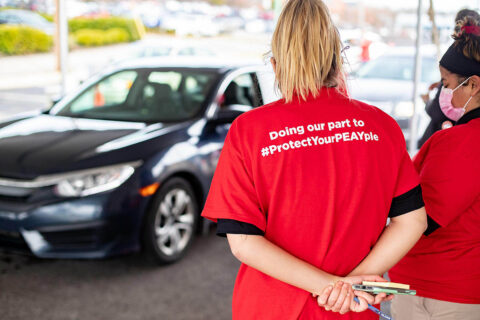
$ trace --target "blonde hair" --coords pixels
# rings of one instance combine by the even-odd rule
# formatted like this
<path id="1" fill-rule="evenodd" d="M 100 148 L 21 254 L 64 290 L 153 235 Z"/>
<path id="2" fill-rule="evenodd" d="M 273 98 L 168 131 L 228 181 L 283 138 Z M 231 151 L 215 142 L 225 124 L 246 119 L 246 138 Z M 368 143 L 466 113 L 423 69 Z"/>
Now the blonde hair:
<path id="1" fill-rule="evenodd" d="M 346 83 L 342 65 L 341 48 L 342 44 L 337 30 L 332 21 L 326 5 L 320 0 L 289 0 L 282 11 L 272 38 L 271 50 L 276 66 L 275 70 L 277 87 L 287 102 L 291 102 L 295 94 L 305 100 L 310 93 L 316 98 L 319 93 L 319 89 L 323 87 L 335 87 L 342 92 L 346 92 Z"/>

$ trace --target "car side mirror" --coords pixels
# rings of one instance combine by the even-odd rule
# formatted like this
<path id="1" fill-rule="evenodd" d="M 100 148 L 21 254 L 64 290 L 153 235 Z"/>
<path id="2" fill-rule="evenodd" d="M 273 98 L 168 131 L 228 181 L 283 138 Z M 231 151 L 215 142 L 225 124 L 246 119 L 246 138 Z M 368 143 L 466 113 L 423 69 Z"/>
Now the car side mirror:
<path id="1" fill-rule="evenodd" d="M 220 108 L 215 118 L 214 117 L 214 121 L 220 124 L 232 123 L 236 118 L 245 112 L 246 112 L 253 109 L 253 107 L 251 106 L 236 104 L 232 105 L 228 105 Z"/>

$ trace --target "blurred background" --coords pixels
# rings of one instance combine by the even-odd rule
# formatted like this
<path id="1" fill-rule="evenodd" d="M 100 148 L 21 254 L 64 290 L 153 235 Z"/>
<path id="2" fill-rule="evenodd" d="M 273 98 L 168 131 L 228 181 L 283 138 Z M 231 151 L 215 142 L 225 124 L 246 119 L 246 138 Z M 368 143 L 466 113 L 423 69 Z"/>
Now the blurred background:
<path id="1" fill-rule="evenodd" d="M 270 40 L 283 0 L 215 0 L 193 1 L 135 0 L 106 1 L 56 0 L 0 0 L 0 299 L 1 319 L 225 319 L 230 318 L 231 294 L 238 265 L 223 239 L 215 237 L 212 227 L 198 218 L 229 124 L 241 113 L 278 98 L 268 58 Z M 422 135 L 430 121 L 424 103 L 435 96 L 439 79 L 438 60 L 450 44 L 457 11 L 466 8 L 478 11 L 480 0 L 440 1 L 326 0 L 342 39 L 350 92 L 354 98 L 376 105 L 396 119 L 403 131 L 411 153 L 415 153 Z M 154 262 L 143 260 L 145 251 Z M 116 206 L 112 204 L 119 199 L 128 199 Z"/>
<path id="2" fill-rule="evenodd" d="M 93 1 L 65 0 L 65 14 L 68 20 L 68 42 L 69 54 L 66 62 L 67 78 L 67 91 L 72 90 L 82 81 L 112 63 L 135 57 L 162 56 L 226 56 L 238 59 L 260 59 L 269 49 L 269 42 L 282 1 L 262 0 L 158 1 L 137 0 L 119 1 Z M 55 56 L 55 0 L 0 0 L 0 55 L 0 119 L 8 115 L 31 109 L 49 107 L 52 98 L 61 92 L 58 62 Z M 414 48 L 417 23 L 417 1 L 412 0 L 389 2 L 378 0 L 358 0 L 344 1 L 328 0 L 327 3 L 344 42 L 350 47 L 345 52 L 353 72 L 364 62 L 374 59 L 398 46 Z M 436 59 L 451 42 L 450 36 L 456 12 L 462 8 L 476 8 L 480 4 L 478 0 L 448 2 L 424 0 L 422 44 L 441 47 L 429 49 L 431 58 Z M 413 77 L 413 73 L 404 75 L 407 80 Z"/>

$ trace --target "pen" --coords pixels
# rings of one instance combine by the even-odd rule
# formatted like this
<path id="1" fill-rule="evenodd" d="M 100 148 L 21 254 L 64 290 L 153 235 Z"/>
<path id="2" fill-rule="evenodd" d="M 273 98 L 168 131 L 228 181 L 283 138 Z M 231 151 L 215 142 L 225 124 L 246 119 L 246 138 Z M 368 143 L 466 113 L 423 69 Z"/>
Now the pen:
<path id="1" fill-rule="evenodd" d="M 393 320 L 393 318 L 385 313 L 374 307 L 372 305 L 368 304 L 368 309 L 377 314 L 383 318 L 389 320 Z M 359 301 L 357 297 L 355 297 L 354 299 L 358 304 L 359 302 Z"/>

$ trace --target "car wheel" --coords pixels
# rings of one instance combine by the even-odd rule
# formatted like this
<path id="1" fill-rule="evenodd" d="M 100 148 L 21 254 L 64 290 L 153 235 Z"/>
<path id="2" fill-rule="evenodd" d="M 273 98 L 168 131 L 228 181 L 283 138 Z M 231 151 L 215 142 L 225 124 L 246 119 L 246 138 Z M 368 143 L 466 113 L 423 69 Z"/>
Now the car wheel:
<path id="1" fill-rule="evenodd" d="M 153 204 L 147 214 L 147 218 L 144 227 L 144 244 L 147 255 L 158 263 L 163 264 L 173 263 L 183 257 L 191 244 L 194 237 L 199 217 L 199 210 L 195 195 L 190 184 L 185 180 L 181 178 L 172 178 L 165 183 L 157 193 L 153 201 Z"/>

